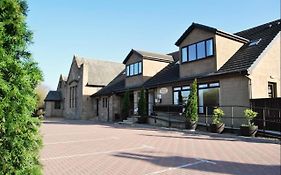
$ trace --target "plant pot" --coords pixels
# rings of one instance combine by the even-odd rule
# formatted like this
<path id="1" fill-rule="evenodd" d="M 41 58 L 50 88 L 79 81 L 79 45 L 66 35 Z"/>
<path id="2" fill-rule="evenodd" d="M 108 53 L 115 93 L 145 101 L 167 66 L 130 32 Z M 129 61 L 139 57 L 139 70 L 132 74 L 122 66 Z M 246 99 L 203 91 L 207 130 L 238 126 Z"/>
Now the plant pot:
<path id="1" fill-rule="evenodd" d="M 147 123 L 148 119 L 148 117 L 146 116 L 142 116 L 138 117 L 138 123 L 143 124 Z"/>
<path id="2" fill-rule="evenodd" d="M 240 134 L 243 136 L 249 136 L 254 137 L 257 132 L 258 128 L 258 126 L 240 126 Z"/>
<path id="3" fill-rule="evenodd" d="M 197 126 L 197 121 L 186 121 L 185 125 L 186 129 L 190 130 L 195 131 L 195 130 Z"/>
<path id="4" fill-rule="evenodd" d="M 211 132 L 216 133 L 220 133 L 218 134 L 222 133 L 225 127 L 225 124 L 224 123 L 220 123 L 218 124 L 211 124 L 210 127 Z"/>

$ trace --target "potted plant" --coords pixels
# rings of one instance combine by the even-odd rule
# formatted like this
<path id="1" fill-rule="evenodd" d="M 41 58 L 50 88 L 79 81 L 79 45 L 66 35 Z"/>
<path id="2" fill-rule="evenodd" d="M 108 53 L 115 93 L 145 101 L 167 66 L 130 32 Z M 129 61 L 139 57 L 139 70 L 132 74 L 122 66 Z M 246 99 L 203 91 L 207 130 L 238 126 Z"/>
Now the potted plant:
<path id="1" fill-rule="evenodd" d="M 222 133 L 224 129 L 225 125 L 222 121 L 222 116 L 224 116 L 224 113 L 222 109 L 220 108 L 215 108 L 213 111 L 212 119 L 212 123 L 210 127 L 211 131 L 211 132 L 218 133 Z"/>
<path id="2" fill-rule="evenodd" d="M 192 85 L 190 94 L 189 95 L 188 100 L 186 104 L 186 108 L 185 113 L 186 123 L 185 125 L 186 129 L 193 130 L 195 130 L 197 126 L 198 118 L 198 106 L 197 89 L 197 80 L 195 79 Z"/>
<path id="3" fill-rule="evenodd" d="M 257 116 L 258 113 L 253 111 L 254 110 L 249 109 L 245 109 L 247 110 L 244 110 L 244 114 L 247 121 L 247 124 L 242 124 L 240 127 L 240 134 L 244 136 L 249 136 L 254 137 L 257 132 L 258 128 L 258 126 L 254 125 L 255 124 L 251 121 Z"/>
<path id="4" fill-rule="evenodd" d="M 142 89 L 140 94 L 140 98 L 138 102 L 138 115 L 141 117 L 138 117 L 138 123 L 147 123 L 148 118 L 147 115 L 147 107 L 146 107 L 147 105 L 145 95 L 144 89 Z"/>

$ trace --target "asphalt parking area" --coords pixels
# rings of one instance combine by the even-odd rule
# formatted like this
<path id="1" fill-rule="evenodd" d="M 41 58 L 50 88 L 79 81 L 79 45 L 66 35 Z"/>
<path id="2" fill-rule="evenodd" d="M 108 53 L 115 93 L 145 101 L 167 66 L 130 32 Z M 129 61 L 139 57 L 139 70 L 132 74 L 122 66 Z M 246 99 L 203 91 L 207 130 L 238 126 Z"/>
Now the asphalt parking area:
<path id="1" fill-rule="evenodd" d="M 280 175 L 280 144 L 262 142 L 258 140 L 251 140 L 229 137 L 218 137 L 214 135 L 196 134 L 143 127 L 130 127 L 113 124 L 105 124 L 88 121 L 72 120 L 62 120 L 54 119 L 45 121 L 41 128 L 44 140 L 44 146 L 41 152 L 41 162 L 44 167 L 44 174 L 87 174 L 110 175 L 114 174 L 123 175 L 146 175 L 159 174 L 163 175 L 172 174 L 236 174 L 247 175 L 251 174 L 260 175 L 268 174 L 273 175 Z"/>

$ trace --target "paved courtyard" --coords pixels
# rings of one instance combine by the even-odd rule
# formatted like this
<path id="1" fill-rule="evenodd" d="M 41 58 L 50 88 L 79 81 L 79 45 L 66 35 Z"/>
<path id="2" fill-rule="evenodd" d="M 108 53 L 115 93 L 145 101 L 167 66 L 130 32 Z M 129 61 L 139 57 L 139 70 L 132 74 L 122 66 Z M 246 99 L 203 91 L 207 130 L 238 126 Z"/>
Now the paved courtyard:
<path id="1" fill-rule="evenodd" d="M 246 139 L 225 135 L 225 137 L 217 136 L 214 134 L 197 134 L 173 131 L 148 127 L 128 127 L 115 124 L 105 124 L 86 121 L 62 120 L 57 119 L 45 121 L 41 128 L 44 139 L 44 145 L 41 155 L 41 161 L 44 167 L 44 174 L 49 175 L 71 174 L 126 175 L 152 175 L 156 174 L 165 175 L 188 174 L 197 175 L 206 174 L 259 175 L 280 175 L 280 144 L 254 139 Z"/>

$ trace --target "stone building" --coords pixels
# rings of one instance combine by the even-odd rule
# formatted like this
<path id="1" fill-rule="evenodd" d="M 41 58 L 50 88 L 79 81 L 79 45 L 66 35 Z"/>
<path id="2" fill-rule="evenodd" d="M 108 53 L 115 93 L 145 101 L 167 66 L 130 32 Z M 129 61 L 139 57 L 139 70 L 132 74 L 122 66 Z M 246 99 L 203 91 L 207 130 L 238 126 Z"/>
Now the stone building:
<path id="1" fill-rule="evenodd" d="M 67 77 L 60 76 L 58 85 L 56 91 L 50 91 L 45 99 L 46 117 L 50 117 L 57 116 L 74 119 L 84 119 L 93 118 L 93 105 L 92 100 L 90 96 L 95 93 L 99 90 L 104 87 L 116 76 L 122 71 L 123 71 L 124 67 L 122 64 L 113 62 L 82 58 L 74 55 L 72 62 L 69 72 Z"/>

